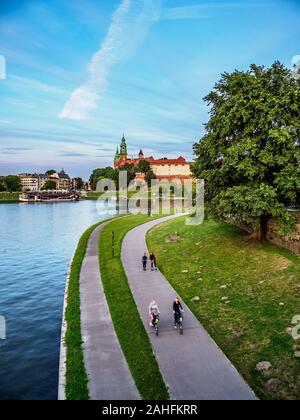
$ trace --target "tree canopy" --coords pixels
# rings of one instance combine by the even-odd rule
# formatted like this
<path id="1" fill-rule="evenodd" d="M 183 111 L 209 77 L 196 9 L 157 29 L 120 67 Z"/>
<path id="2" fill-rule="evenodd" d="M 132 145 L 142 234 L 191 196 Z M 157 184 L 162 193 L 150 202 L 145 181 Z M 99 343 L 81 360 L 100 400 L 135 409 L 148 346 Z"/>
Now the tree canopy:
<path id="1" fill-rule="evenodd" d="M 0 179 L 0 192 L 5 192 L 6 190 L 6 186 L 3 179 Z"/>
<path id="2" fill-rule="evenodd" d="M 46 172 L 45 174 L 49 176 L 50 176 L 56 173 L 56 170 L 52 169 L 47 171 Z"/>
<path id="3" fill-rule="evenodd" d="M 148 161 L 144 160 L 140 160 L 136 168 L 137 172 L 144 173 L 142 174 L 147 174 L 151 169 L 150 163 Z"/>
<path id="4" fill-rule="evenodd" d="M 146 181 L 149 188 L 151 187 L 151 181 L 156 178 L 156 176 L 154 172 L 150 169 L 150 170 L 146 172 L 145 177 L 145 181 Z"/>
<path id="5" fill-rule="evenodd" d="M 259 228 L 263 236 L 269 216 L 274 216 L 278 221 L 282 235 L 291 229 L 293 220 L 286 208 L 300 205 L 300 80 L 293 77 L 292 72 L 276 61 L 270 68 L 260 67 L 253 65 L 245 72 L 224 73 L 210 94 L 204 99 L 211 108 L 209 122 L 205 125 L 206 133 L 194 148 L 196 159 L 193 169 L 194 175 L 199 178 L 204 178 L 206 182 L 206 210 L 218 217 L 230 216 L 247 223 L 255 229 Z"/>
<path id="6" fill-rule="evenodd" d="M 114 179 L 115 184 L 117 189 L 119 189 L 119 175 L 120 171 L 127 171 L 127 185 L 135 178 L 136 174 L 136 168 L 135 166 L 131 164 L 125 163 L 120 169 L 118 168 L 114 170 L 113 181 Z"/>
<path id="7" fill-rule="evenodd" d="M 90 182 L 92 190 L 95 190 L 97 185 L 97 182 L 101 179 L 113 179 L 114 175 L 114 169 L 111 167 L 107 167 L 103 168 L 98 168 L 94 170 L 90 177 Z"/>
<path id="8" fill-rule="evenodd" d="M 155 174 L 153 172 L 149 163 L 145 160 L 141 160 L 137 166 L 132 164 L 126 163 L 120 168 L 113 169 L 112 167 L 100 168 L 94 170 L 90 178 L 91 187 L 94 191 L 96 188 L 98 180 L 106 179 L 110 179 L 114 181 L 117 189 L 119 189 L 119 175 L 120 171 L 127 171 L 127 183 L 129 184 L 135 178 L 137 173 L 141 172 L 145 175 L 145 179 L 149 186 L 151 185 L 151 180 L 155 178 Z"/>
<path id="9" fill-rule="evenodd" d="M 56 182 L 52 180 L 48 180 L 48 182 L 47 180 L 42 188 L 42 190 L 56 190 L 57 186 Z"/>
<path id="10" fill-rule="evenodd" d="M 12 175 L 8 175 L 10 176 L 3 177 L 1 181 L 2 186 L 0 187 L 3 189 L 8 192 L 17 192 L 21 191 L 22 188 L 20 178 L 19 176 Z"/>
<path id="11" fill-rule="evenodd" d="M 78 178 L 75 178 L 76 183 L 76 187 L 79 191 L 80 190 L 83 188 L 84 184 L 84 182 L 82 178 L 81 177 L 77 177 Z"/>

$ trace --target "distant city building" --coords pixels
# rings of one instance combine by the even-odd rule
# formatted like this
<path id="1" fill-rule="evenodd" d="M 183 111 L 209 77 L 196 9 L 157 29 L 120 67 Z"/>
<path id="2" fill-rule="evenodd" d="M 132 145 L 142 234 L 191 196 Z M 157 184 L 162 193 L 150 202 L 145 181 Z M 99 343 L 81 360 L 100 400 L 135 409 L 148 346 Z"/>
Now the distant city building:
<path id="1" fill-rule="evenodd" d="M 91 185 L 89 181 L 85 181 L 82 189 L 85 191 L 90 191 L 92 190 Z"/>
<path id="2" fill-rule="evenodd" d="M 53 175 L 49 175 L 49 180 L 56 182 L 56 189 L 59 190 L 70 190 L 72 187 L 72 181 L 69 176 L 65 172 L 63 168 L 61 171 L 62 172 L 51 174 Z"/>
<path id="3" fill-rule="evenodd" d="M 68 174 L 67 175 L 62 168 L 61 172 L 57 173 L 56 172 L 50 175 L 46 174 L 31 174 L 25 173 L 19 174 L 20 179 L 23 191 L 37 191 L 42 190 L 47 181 L 54 181 L 56 184 L 56 190 L 64 191 L 68 191 L 76 189 L 76 180 L 70 178 Z"/>
<path id="4" fill-rule="evenodd" d="M 140 161 L 145 161 L 149 162 L 151 169 L 154 173 L 157 179 L 169 179 L 167 180 L 179 179 L 182 181 L 186 179 L 192 179 L 191 167 L 192 163 L 187 161 L 183 156 L 179 156 L 178 158 L 174 159 L 169 159 L 165 157 L 160 159 L 155 159 L 151 156 L 152 157 L 145 157 L 143 152 L 141 149 L 137 158 L 128 159 L 127 149 L 127 145 L 124 135 L 121 141 L 120 150 L 118 146 L 117 148 L 114 160 L 114 169 L 119 168 L 120 169 L 126 164 L 130 164 L 136 166 L 138 165 Z M 142 179 L 143 177 L 140 173 L 137 176 L 138 179 Z"/>
<path id="5" fill-rule="evenodd" d="M 23 173 L 19 175 L 22 188 L 23 191 L 33 191 L 38 190 L 40 189 L 41 181 L 40 175 L 36 174 L 33 174 Z"/>

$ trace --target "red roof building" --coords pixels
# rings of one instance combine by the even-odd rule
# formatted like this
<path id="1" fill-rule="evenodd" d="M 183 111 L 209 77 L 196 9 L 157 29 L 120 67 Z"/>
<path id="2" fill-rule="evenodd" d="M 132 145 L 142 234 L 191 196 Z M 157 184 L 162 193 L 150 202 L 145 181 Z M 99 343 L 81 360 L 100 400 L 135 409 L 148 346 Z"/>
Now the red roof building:
<path id="1" fill-rule="evenodd" d="M 151 169 L 154 173 L 157 179 L 170 179 L 168 180 L 180 179 L 181 181 L 187 179 L 192 179 L 191 167 L 192 163 L 187 161 L 183 156 L 179 156 L 178 158 L 174 159 L 170 159 L 166 158 L 156 159 L 151 156 L 149 157 L 145 157 L 141 149 L 137 158 L 128 158 L 127 151 L 127 147 L 125 137 L 123 136 L 120 147 L 120 152 L 118 147 L 117 149 L 114 161 L 114 167 L 120 169 L 126 164 L 137 166 L 140 161 L 146 161 L 150 163 Z M 138 180 L 143 178 L 143 174 L 138 174 L 137 176 Z"/>

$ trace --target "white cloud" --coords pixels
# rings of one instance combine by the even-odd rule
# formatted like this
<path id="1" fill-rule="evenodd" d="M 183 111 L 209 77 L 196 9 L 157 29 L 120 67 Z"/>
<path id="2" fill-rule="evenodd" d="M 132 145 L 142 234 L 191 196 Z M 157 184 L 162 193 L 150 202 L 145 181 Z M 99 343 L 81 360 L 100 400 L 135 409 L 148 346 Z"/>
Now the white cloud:
<path id="1" fill-rule="evenodd" d="M 39 82 L 39 81 L 15 75 L 12 75 L 8 77 L 11 80 L 19 87 L 20 85 L 32 90 L 40 91 L 46 93 L 58 95 L 56 94 L 63 94 L 67 93 L 64 90 L 51 85 Z"/>
<path id="2" fill-rule="evenodd" d="M 176 7 L 167 9 L 164 10 L 160 18 L 164 20 L 175 19 L 204 19 L 211 16 L 207 13 L 214 9 L 232 9 L 244 7 L 253 7 L 253 6 L 257 7 L 263 4 L 251 3 L 248 2 L 244 3 L 239 2 L 231 3 L 221 3 L 211 2 L 209 3 L 204 3 L 196 5 Z"/>
<path id="3" fill-rule="evenodd" d="M 89 76 L 86 82 L 72 92 L 69 98 L 59 116 L 60 118 L 64 118 L 76 120 L 84 120 L 88 118 L 90 113 L 97 105 L 97 103 L 107 86 L 109 73 L 112 67 L 126 58 L 137 50 L 152 23 L 159 12 L 159 6 L 160 0 L 123 0 L 113 15 L 111 24 L 108 33 L 99 50 L 92 58 L 88 68 L 88 72 Z"/>
<path id="4" fill-rule="evenodd" d="M 292 65 L 296 65 L 300 64 L 300 55 L 295 55 L 292 59 Z"/>

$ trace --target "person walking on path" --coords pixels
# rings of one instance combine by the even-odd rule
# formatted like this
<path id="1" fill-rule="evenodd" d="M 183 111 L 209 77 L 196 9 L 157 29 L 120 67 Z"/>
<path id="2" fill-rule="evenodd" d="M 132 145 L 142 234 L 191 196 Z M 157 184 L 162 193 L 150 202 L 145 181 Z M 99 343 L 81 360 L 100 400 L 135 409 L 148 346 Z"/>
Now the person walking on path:
<path id="1" fill-rule="evenodd" d="M 154 269 L 157 270 L 156 257 L 153 251 L 152 251 L 150 255 L 151 269 L 152 272 Z"/>
<path id="2" fill-rule="evenodd" d="M 146 253 L 145 253 L 142 258 L 143 270 L 146 271 L 147 269 L 147 264 L 148 258 Z"/>

